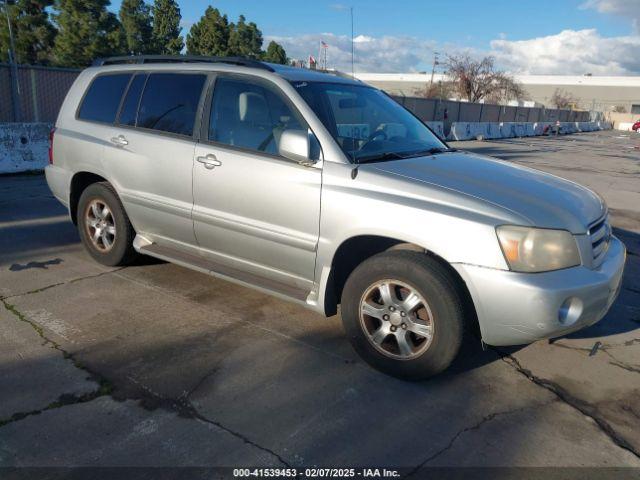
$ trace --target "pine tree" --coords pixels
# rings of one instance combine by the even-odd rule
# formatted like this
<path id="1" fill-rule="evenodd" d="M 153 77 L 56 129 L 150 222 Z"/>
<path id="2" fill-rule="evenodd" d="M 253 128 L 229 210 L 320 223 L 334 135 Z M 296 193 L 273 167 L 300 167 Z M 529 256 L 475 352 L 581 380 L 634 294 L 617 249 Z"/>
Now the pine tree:
<path id="1" fill-rule="evenodd" d="M 181 17 L 180 9 L 175 0 L 155 0 L 153 8 L 153 29 L 152 34 L 156 52 L 162 54 L 180 54 L 184 46 L 183 37 L 180 35 L 181 29 L 180 25 Z"/>
<path id="2" fill-rule="evenodd" d="M 123 0 L 121 6 L 119 13 L 120 22 L 124 31 L 127 52 L 132 55 L 148 53 L 153 53 L 154 49 L 152 42 L 152 30 L 150 8 L 143 0 Z"/>
<path id="3" fill-rule="evenodd" d="M 8 14 L 11 24 L 15 47 L 16 61 L 23 64 L 48 64 L 51 58 L 51 53 L 56 32 L 54 27 L 49 20 L 46 8 L 52 5 L 53 0 L 18 0 L 12 5 L 3 4 L 3 10 L 0 14 L 0 61 L 6 62 L 9 58 L 9 35 L 7 21 L 5 15 Z"/>
<path id="4" fill-rule="evenodd" d="M 289 63 L 288 60 L 285 49 L 281 45 L 274 41 L 271 41 L 268 46 L 266 52 L 264 52 L 263 59 L 264 61 L 279 64 L 285 65 Z"/>
<path id="5" fill-rule="evenodd" d="M 231 23 L 230 28 L 228 54 L 238 56 L 253 58 L 260 58 L 262 51 L 262 46 L 263 40 L 262 33 L 254 22 L 246 23 L 246 18 L 241 14 L 236 25 Z"/>
<path id="6" fill-rule="evenodd" d="M 187 48 L 189 54 L 197 55 L 220 56 L 226 56 L 228 53 L 228 46 L 230 30 L 228 20 L 226 15 L 221 15 L 218 9 L 209 6 L 199 21 L 192 26 L 186 40 Z"/>
<path id="7" fill-rule="evenodd" d="M 126 52 L 125 41 L 121 26 L 116 16 L 105 8 L 109 5 L 109 0 L 56 0 L 54 18 L 59 30 L 55 40 L 53 55 L 56 64 L 61 66 L 74 67 L 83 67 L 91 64 L 94 59 L 99 57 L 117 55 Z"/>

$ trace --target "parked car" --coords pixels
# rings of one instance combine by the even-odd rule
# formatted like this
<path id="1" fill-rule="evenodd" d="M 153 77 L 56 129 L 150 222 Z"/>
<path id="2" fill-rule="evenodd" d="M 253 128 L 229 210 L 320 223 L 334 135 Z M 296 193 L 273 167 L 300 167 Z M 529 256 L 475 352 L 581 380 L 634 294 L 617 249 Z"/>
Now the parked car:
<path id="1" fill-rule="evenodd" d="M 632 126 L 632 130 L 636 132 L 640 129 L 640 121 L 636 121 Z"/>
<path id="2" fill-rule="evenodd" d="M 52 135 L 47 180 L 54 195 L 67 207 L 88 253 L 104 265 L 128 265 L 139 254 L 149 255 L 288 299 L 329 317 L 340 311 L 347 336 L 363 359 L 383 372 L 408 379 L 422 379 L 445 370 L 457 356 L 464 334 L 478 328 L 483 343 L 496 346 L 522 344 L 569 333 L 601 320 L 620 290 L 626 250 L 611 232 L 607 207 L 599 196 L 574 182 L 505 161 L 448 148 L 426 125 L 384 93 L 358 81 L 313 71 L 234 58 L 208 59 L 137 57 L 105 60 L 79 74 L 63 104 Z"/>

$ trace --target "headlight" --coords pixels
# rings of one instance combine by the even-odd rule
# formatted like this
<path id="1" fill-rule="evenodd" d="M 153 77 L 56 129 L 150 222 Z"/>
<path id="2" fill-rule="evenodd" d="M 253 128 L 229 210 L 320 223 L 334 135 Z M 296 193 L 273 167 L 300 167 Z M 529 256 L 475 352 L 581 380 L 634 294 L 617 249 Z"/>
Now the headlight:
<path id="1" fill-rule="evenodd" d="M 541 272 L 561 269 L 579 265 L 581 261 L 576 241 L 571 233 L 567 231 L 514 226 L 501 226 L 496 228 L 498 238 L 505 258 L 511 270 L 519 272 Z"/>

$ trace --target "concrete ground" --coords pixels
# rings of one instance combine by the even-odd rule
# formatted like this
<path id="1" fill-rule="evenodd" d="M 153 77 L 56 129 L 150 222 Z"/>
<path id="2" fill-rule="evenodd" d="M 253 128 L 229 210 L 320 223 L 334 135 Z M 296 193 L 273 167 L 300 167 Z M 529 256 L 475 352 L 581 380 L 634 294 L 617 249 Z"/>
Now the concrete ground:
<path id="1" fill-rule="evenodd" d="M 640 466 L 640 154 L 635 137 L 609 131 L 556 138 L 534 138 L 462 143 L 454 146 L 493 155 L 569 178 L 594 188 L 610 203 L 616 232 L 628 246 L 629 254 L 623 290 L 616 304 L 602 323 L 552 343 L 540 342 L 521 348 L 482 351 L 479 341 L 469 341 L 449 372 L 419 384 L 399 381 L 372 370 L 357 357 L 345 339 L 339 317 L 324 319 L 297 306 L 167 263 L 153 262 L 121 269 L 101 267 L 84 252 L 62 206 L 53 199 L 42 176 L 0 177 L 0 396 L 0 466 L 215 466 L 386 465 L 418 470 L 433 466 L 582 466 L 599 467 Z"/>

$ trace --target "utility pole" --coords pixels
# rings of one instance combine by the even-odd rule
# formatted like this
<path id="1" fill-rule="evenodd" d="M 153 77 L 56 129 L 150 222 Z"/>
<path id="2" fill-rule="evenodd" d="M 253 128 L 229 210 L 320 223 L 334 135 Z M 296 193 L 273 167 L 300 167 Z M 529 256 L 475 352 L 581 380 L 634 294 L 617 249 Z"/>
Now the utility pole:
<path id="1" fill-rule="evenodd" d="M 4 0 L 5 13 L 7 21 L 9 38 L 9 62 L 11 66 L 12 88 L 12 104 L 14 121 L 19 123 L 20 119 L 19 92 L 18 72 L 15 53 L 15 48 L 13 35 L 9 11 L 9 5 L 8 0 Z"/>
<path id="2" fill-rule="evenodd" d="M 352 78 L 355 78 L 354 71 L 354 27 L 353 10 L 353 6 L 350 7 L 351 27 L 351 60 Z"/>
<path id="3" fill-rule="evenodd" d="M 439 65 L 438 58 L 439 53 L 438 52 L 434 52 L 434 60 L 433 62 L 431 76 L 428 90 L 430 93 L 433 84 L 436 66 Z"/>

